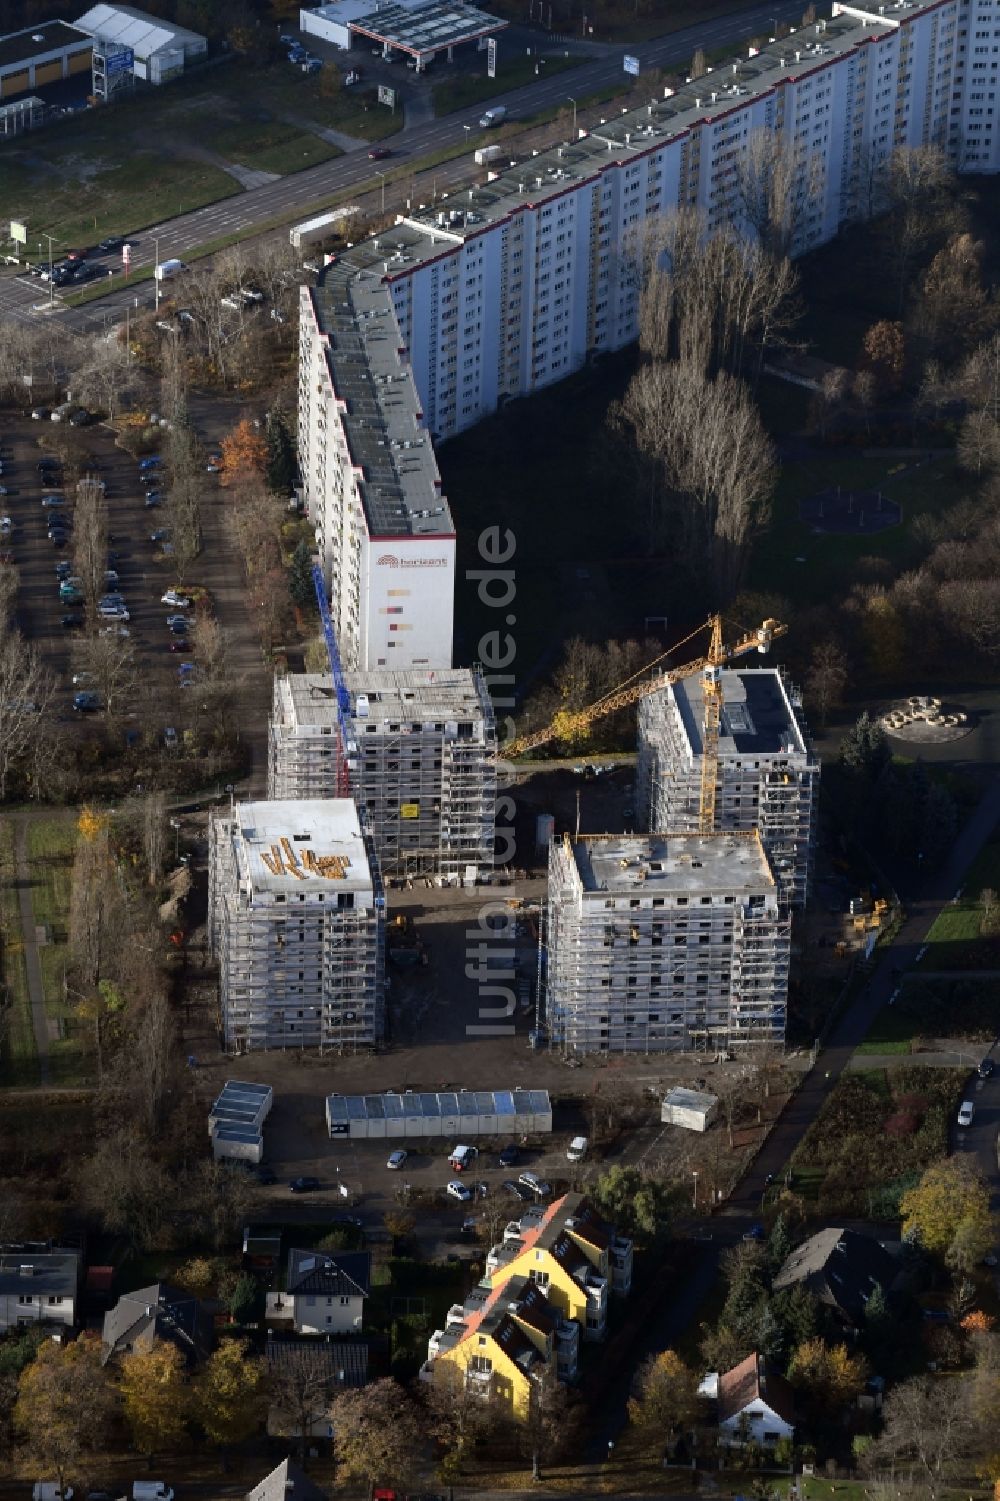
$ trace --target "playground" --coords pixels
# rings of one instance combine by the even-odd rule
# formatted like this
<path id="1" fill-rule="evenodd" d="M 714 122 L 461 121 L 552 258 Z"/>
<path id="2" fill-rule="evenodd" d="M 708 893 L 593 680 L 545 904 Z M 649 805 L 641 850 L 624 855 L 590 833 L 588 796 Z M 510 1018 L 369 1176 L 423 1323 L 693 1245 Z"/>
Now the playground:
<path id="1" fill-rule="evenodd" d="M 899 525 L 902 521 L 902 505 L 879 490 L 863 489 L 856 490 L 836 485 L 828 488 L 800 501 L 800 520 L 814 532 L 841 535 L 859 535 L 874 534 Z"/>

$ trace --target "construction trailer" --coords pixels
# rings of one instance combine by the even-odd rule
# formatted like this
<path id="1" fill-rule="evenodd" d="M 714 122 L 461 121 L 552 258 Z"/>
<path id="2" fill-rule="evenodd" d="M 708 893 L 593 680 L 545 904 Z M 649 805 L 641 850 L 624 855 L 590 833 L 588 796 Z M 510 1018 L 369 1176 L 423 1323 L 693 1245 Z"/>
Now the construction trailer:
<path id="1" fill-rule="evenodd" d="M 791 925 L 757 832 L 744 833 L 565 836 L 550 846 L 547 922 L 546 1014 L 551 1042 L 569 1054 L 615 1052 L 708 1051 L 784 1041 Z"/>
<path id="2" fill-rule="evenodd" d="M 373 847 L 352 800 L 241 803 L 213 820 L 210 833 L 209 888 L 209 938 L 219 963 L 221 1020 L 225 1047 L 234 1053 L 270 1048 L 329 1048 L 348 1052 L 377 1045 L 384 1032 L 384 944 L 385 902 Z"/>
<path id="3" fill-rule="evenodd" d="M 268 792 L 273 799 L 338 796 L 341 762 L 346 756 L 349 793 L 365 811 L 382 872 L 392 878 L 427 875 L 447 881 L 480 879 L 493 868 L 497 774 L 495 717 L 482 674 L 475 669 L 431 669 L 347 671 L 342 674 L 343 702 L 331 676 L 315 674 L 276 677 L 271 721 Z"/>
<path id="4" fill-rule="evenodd" d="M 228 1080 L 209 1112 L 208 1124 L 214 1160 L 231 1159 L 260 1163 L 263 1159 L 263 1126 L 273 1104 L 273 1092 L 272 1087 Z"/>
<path id="5" fill-rule="evenodd" d="M 724 667 L 719 674 L 720 699 L 714 796 L 714 827 L 717 831 L 758 829 L 783 901 L 793 908 L 804 907 L 810 881 L 815 840 L 820 763 L 810 743 L 800 699 L 780 670 L 769 668 Z M 641 829 L 692 832 L 700 828 L 705 733 L 703 676 L 692 673 L 640 701 L 636 787 L 637 809 Z"/>
<path id="6" fill-rule="evenodd" d="M 453 1143 L 475 1135 L 509 1139 L 552 1132 L 552 1107 L 548 1091 L 516 1089 L 512 1090 L 425 1093 L 412 1091 L 360 1096 L 329 1095 L 326 1102 L 326 1120 L 331 1138 L 381 1139 L 448 1138 Z"/>
<path id="7" fill-rule="evenodd" d="M 718 1097 L 710 1093 L 676 1086 L 665 1095 L 661 1108 L 661 1119 L 663 1123 L 702 1133 L 714 1122 L 718 1115 L 720 1102 Z"/>

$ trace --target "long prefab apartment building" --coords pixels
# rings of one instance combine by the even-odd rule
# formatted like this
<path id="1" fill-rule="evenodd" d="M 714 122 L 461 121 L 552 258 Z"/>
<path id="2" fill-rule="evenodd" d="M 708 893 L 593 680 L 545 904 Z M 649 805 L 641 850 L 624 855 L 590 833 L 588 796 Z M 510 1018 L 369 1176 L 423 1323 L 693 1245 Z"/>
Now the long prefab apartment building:
<path id="1" fill-rule="evenodd" d="M 374 852 L 351 799 L 322 801 L 252 802 L 237 805 L 212 821 L 209 856 L 209 932 L 220 975 L 221 1024 L 226 1048 L 234 1053 L 260 1049 L 328 1047 L 349 1052 L 379 1043 L 384 1032 L 384 902 Z"/>
<path id="2" fill-rule="evenodd" d="M 671 834 L 586 836 L 553 842 L 549 851 L 547 1017 L 553 1043 L 569 1053 L 717 1050 L 784 1040 L 791 922 L 779 903 L 776 883 L 757 832 L 705 834 Z"/>

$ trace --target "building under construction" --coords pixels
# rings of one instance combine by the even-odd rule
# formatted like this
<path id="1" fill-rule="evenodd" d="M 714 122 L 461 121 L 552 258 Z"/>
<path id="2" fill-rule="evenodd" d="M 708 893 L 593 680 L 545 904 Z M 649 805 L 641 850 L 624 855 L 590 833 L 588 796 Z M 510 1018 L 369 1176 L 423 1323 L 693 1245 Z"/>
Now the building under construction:
<path id="1" fill-rule="evenodd" d="M 347 700 L 342 719 L 335 692 L 327 675 L 292 675 L 275 679 L 270 745 L 269 794 L 272 798 L 337 796 L 338 759 L 344 742 L 351 795 L 366 814 L 382 872 L 389 877 L 422 874 L 475 879 L 493 867 L 496 784 L 496 729 L 490 698 L 480 673 L 466 669 L 415 669 L 399 671 L 381 670 L 344 672 Z"/>
<path id="2" fill-rule="evenodd" d="M 220 971 L 221 1024 L 226 1048 L 233 1052 L 281 1048 L 334 1048 L 345 1052 L 373 1046 L 382 1038 L 384 1027 L 384 941 L 385 905 L 373 849 L 352 800 L 239 803 L 211 823 L 209 869 L 209 933 Z"/>
<path id="3" fill-rule="evenodd" d="M 797 909 L 805 904 L 811 874 L 820 765 L 812 750 L 799 701 L 781 672 L 772 668 L 722 668 L 713 828 L 720 831 L 758 829 L 784 902 Z M 637 811 L 641 828 L 698 831 L 700 824 L 705 716 L 702 675 L 697 673 L 665 686 L 640 702 L 636 783 Z"/>
<path id="4" fill-rule="evenodd" d="M 711 1053 L 755 1044 L 784 1042 L 791 920 L 778 898 L 778 889 L 757 832 L 746 833 L 617 835 L 566 837 L 550 846 L 548 909 L 547 1017 L 552 1042 L 568 1053 L 704 1050 Z"/>

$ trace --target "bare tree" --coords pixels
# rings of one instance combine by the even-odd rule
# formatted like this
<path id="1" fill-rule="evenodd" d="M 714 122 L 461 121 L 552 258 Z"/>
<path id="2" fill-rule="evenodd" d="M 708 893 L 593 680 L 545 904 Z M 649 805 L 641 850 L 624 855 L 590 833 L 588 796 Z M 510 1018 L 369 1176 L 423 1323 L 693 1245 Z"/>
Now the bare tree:
<path id="1" fill-rule="evenodd" d="M 809 671 L 806 680 L 806 691 L 809 701 L 815 705 L 820 717 L 820 723 L 825 727 L 830 710 L 841 703 L 848 678 L 847 662 L 844 652 L 836 642 L 827 640 L 816 643 L 811 654 Z"/>
<path id="2" fill-rule="evenodd" d="M 73 377 L 74 393 L 81 401 L 105 411 L 113 419 L 121 401 L 128 391 L 132 375 L 126 348 L 119 340 L 117 329 L 96 337 L 91 342 L 87 360 Z"/>
<path id="3" fill-rule="evenodd" d="M 690 80 L 696 80 L 706 75 L 707 68 L 705 52 L 703 48 L 698 47 L 693 55 L 690 70 Z"/>
<path id="4" fill-rule="evenodd" d="M 314 1425 L 322 1419 L 325 1431 L 327 1410 L 331 1394 L 331 1383 L 320 1362 L 313 1359 L 313 1350 L 299 1346 L 289 1348 L 288 1356 L 270 1370 L 269 1388 L 273 1412 L 286 1436 L 298 1441 L 300 1460 L 305 1461 L 306 1450 Z"/>
<path id="5" fill-rule="evenodd" d="M 88 627 L 91 632 L 96 631 L 99 621 L 98 604 L 105 591 L 105 577 L 107 566 L 107 507 L 104 482 L 93 476 L 79 480 L 76 489 L 73 540 L 73 567 L 83 589 Z"/>
<path id="6" fill-rule="evenodd" d="M 95 816 L 90 818 L 80 832 L 74 855 L 70 900 L 69 943 L 73 964 L 81 987 L 88 992 L 94 989 L 105 974 L 109 953 L 121 943 L 122 899 L 118 877 L 110 847 L 107 821 Z"/>
<path id="7" fill-rule="evenodd" d="M 882 1432 L 873 1442 L 868 1459 L 870 1466 L 877 1471 L 890 1464 L 894 1473 L 908 1474 L 910 1482 L 933 1497 L 946 1487 L 950 1478 L 963 1470 L 969 1461 L 976 1432 L 976 1421 L 965 1384 L 959 1381 L 943 1381 L 920 1377 L 900 1384 L 885 1400 Z"/>
<path id="8" fill-rule="evenodd" d="M 1000 464 L 1000 425 L 988 410 L 977 410 L 969 413 L 964 419 L 959 432 L 956 450 L 958 461 L 963 468 L 980 476 L 986 471 L 995 470 Z"/>
<path id="9" fill-rule="evenodd" d="M 938 146 L 901 147 L 892 153 L 883 181 L 885 211 L 881 228 L 897 287 L 898 305 L 901 311 L 914 260 L 955 212 L 954 174 L 943 151 Z"/>
<path id="10" fill-rule="evenodd" d="M 103 700 L 108 717 L 113 717 L 133 690 L 136 679 L 136 656 L 131 639 L 118 634 L 119 627 L 113 622 L 98 634 L 93 636 L 86 642 L 84 655 L 87 667 Z M 104 634 L 111 631 L 115 634 Z"/>
<path id="11" fill-rule="evenodd" d="M 29 767 L 40 740 L 50 731 L 45 719 L 54 688 L 52 675 L 41 663 L 34 647 L 25 643 L 17 632 L 8 630 L 0 641 L 0 800 L 6 796 L 9 779 L 16 766 Z"/>
<path id="12" fill-rule="evenodd" d="M 760 245 L 778 261 L 789 256 L 798 232 L 814 206 L 821 199 L 825 186 L 825 168 L 823 158 L 817 153 L 805 159 L 791 150 L 782 135 L 772 130 L 760 129 L 752 132 L 738 160 L 737 175 L 739 200 L 745 222 L 751 227 Z"/>
<path id="13" fill-rule="evenodd" d="M 201 498 L 203 465 L 196 437 L 185 421 L 178 417 L 169 432 L 166 447 L 170 478 L 168 497 L 168 513 L 174 550 L 174 562 L 178 580 L 182 582 L 201 549 Z"/>
<path id="14" fill-rule="evenodd" d="M 154 887 L 162 876 L 164 861 L 165 839 L 166 805 L 163 793 L 156 792 L 147 795 L 143 804 L 143 847 L 147 867 L 149 884 Z"/>

